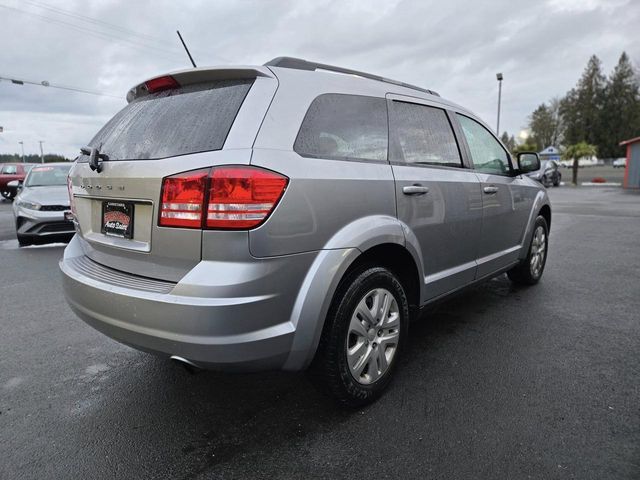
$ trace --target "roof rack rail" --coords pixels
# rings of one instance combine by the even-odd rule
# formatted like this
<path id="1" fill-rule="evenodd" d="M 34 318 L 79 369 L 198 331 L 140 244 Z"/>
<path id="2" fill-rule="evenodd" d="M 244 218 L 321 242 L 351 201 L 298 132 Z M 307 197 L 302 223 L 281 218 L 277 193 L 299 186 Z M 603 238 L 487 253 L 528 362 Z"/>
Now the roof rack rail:
<path id="1" fill-rule="evenodd" d="M 264 66 L 269 66 L 311 71 L 320 70 L 324 70 L 339 73 L 348 74 L 395 85 L 416 90 L 436 96 L 440 96 L 437 92 L 395 80 L 376 75 L 350 69 L 320 63 L 312 62 L 299 58 L 282 56 L 284 57 L 277 57 L 264 64 Z"/>

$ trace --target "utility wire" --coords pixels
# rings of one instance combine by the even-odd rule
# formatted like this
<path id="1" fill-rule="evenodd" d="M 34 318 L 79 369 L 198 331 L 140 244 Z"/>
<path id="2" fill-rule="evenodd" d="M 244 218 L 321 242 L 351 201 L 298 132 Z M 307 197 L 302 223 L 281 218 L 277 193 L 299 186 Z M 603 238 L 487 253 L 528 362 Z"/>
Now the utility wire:
<path id="1" fill-rule="evenodd" d="M 169 43 L 164 39 L 154 36 L 145 34 L 108 22 L 50 5 L 42 2 L 31 0 L 22 0 L 22 2 L 51 12 L 55 14 L 61 15 L 87 23 L 101 26 L 104 28 L 111 29 L 123 34 L 139 38 L 145 41 L 150 41 L 169 49 L 175 53 L 175 48 L 174 44 Z M 227 63 L 231 63 L 230 60 L 215 54 L 208 52 L 206 55 L 211 55 Z M 205 53 L 193 48 L 195 52 L 205 55 Z M 23 13 L 32 14 L 31 12 L 23 11 Z M 146 44 L 147 47 L 156 48 L 150 45 Z M 86 28 L 82 26 L 76 25 L 77 27 Z M 115 37 L 121 39 L 127 41 L 121 37 Z M 104 34 L 113 35 L 107 32 Z M 95 32 L 92 28 L 91 32 Z"/>
<path id="2" fill-rule="evenodd" d="M 26 0 L 22 0 L 22 2 L 36 7 L 50 11 L 57 14 L 66 16 L 97 25 L 100 25 L 130 35 L 135 36 L 162 43 L 166 45 L 166 41 L 161 39 L 132 30 L 107 22 L 57 7 L 36 1 Z"/>
<path id="3" fill-rule="evenodd" d="M 48 88 L 60 89 L 65 90 L 107 97 L 123 100 L 125 97 L 113 95 L 91 90 L 83 89 L 66 85 L 52 84 L 46 81 L 38 82 L 34 81 L 0 76 L 0 81 L 5 80 L 12 82 L 13 84 L 22 85 L 26 84 L 40 86 Z"/>
<path id="4" fill-rule="evenodd" d="M 0 7 L 8 10 L 35 17 L 46 22 L 51 22 L 67 26 L 80 31 L 91 34 L 91 36 L 100 36 L 104 38 L 121 42 L 125 42 L 138 47 L 150 49 L 155 51 L 165 58 L 169 58 L 168 55 L 172 55 L 170 59 L 174 61 L 178 58 L 183 58 L 181 53 L 160 48 L 132 40 L 126 39 L 112 34 L 108 32 L 97 31 L 88 27 L 84 27 L 73 23 L 62 20 L 49 17 L 35 13 L 22 10 L 2 4 L 0 4 Z"/>

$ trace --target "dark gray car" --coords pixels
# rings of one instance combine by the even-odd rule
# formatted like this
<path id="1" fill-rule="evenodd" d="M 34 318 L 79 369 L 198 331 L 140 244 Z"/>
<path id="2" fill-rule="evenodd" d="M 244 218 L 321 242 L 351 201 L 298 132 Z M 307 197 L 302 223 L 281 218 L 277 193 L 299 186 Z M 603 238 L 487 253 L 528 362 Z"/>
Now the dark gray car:
<path id="1" fill-rule="evenodd" d="M 539 182 L 546 187 L 553 185 L 555 187 L 559 187 L 562 180 L 562 174 L 560 170 L 559 165 L 555 160 L 543 160 L 538 170 L 527 173 L 527 176 Z"/>
<path id="2" fill-rule="evenodd" d="M 343 404 L 360 405 L 375 399 L 387 385 L 407 337 L 410 318 L 426 305 L 467 286 L 506 272 L 517 283 L 535 284 L 544 270 L 551 211 L 545 189 L 523 173 L 540 168 L 537 154 L 523 154 L 515 161 L 487 126 L 470 111 L 424 89 L 364 73 L 289 58 L 278 58 L 263 66 L 190 69 L 156 77 L 129 90 L 128 103 L 91 141 L 69 175 L 77 233 L 61 260 L 66 296 L 73 310 L 89 324 L 120 342 L 197 367 L 228 370 L 307 369 Z"/>

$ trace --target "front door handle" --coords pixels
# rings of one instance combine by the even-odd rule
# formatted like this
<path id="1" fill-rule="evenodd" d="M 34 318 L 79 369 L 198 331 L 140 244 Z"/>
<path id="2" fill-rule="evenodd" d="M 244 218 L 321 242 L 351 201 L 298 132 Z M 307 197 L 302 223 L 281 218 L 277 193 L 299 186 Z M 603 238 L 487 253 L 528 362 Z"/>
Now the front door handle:
<path id="1" fill-rule="evenodd" d="M 485 194 L 494 194 L 498 192 L 498 187 L 492 186 L 486 186 L 488 187 L 484 187 L 483 190 Z"/>
<path id="2" fill-rule="evenodd" d="M 405 195 L 423 195 L 428 193 L 430 188 L 419 185 L 412 185 L 410 186 L 404 186 L 402 190 Z"/>

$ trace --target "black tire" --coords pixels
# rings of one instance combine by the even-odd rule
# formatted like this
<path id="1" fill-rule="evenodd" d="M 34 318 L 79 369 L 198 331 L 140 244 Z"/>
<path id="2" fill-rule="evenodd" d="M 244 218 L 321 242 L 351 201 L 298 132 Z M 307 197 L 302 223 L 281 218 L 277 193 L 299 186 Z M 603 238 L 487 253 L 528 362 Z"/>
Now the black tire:
<path id="1" fill-rule="evenodd" d="M 11 190 L 2 190 L 0 193 L 4 198 L 10 201 L 12 201 L 15 196 L 15 192 L 14 192 Z"/>
<path id="2" fill-rule="evenodd" d="M 383 267 L 372 267 L 355 271 L 342 280 L 335 294 L 325 322 L 321 338 L 310 372 L 322 392 L 329 393 L 340 405 L 355 408 L 371 403 L 381 395 L 391 380 L 406 338 L 409 322 L 409 305 L 403 286 L 393 273 Z M 350 332 L 351 321 L 360 302 L 369 300 L 367 295 L 376 291 L 387 291 L 395 299 L 397 307 L 396 316 L 399 322 L 396 344 L 387 368 L 374 382 L 365 384 L 355 378 L 350 369 L 347 351 L 353 331 Z M 367 358 L 371 359 L 374 355 L 373 351 L 377 348 L 378 358 L 390 351 L 389 346 L 377 347 L 375 338 L 362 347 L 370 354 Z M 372 360 L 361 362 L 367 371 Z M 375 377 L 383 369 L 376 367 Z M 379 366 L 380 360 L 375 360 L 375 365 Z M 376 332 L 379 337 L 382 328 Z M 370 332 L 379 327 L 372 327 Z"/>
<path id="3" fill-rule="evenodd" d="M 517 284 L 524 285 L 533 285 L 538 283 L 543 274 L 548 252 L 548 226 L 544 217 L 539 215 L 535 221 L 532 237 L 526 258 L 520 262 L 517 266 L 508 271 L 507 274 L 511 281 Z M 543 245 L 544 243 L 543 253 L 541 258 L 539 257 L 535 269 L 533 257 L 540 254 L 540 250 L 539 245 L 536 245 L 536 235 L 540 228 L 544 235 Z"/>

